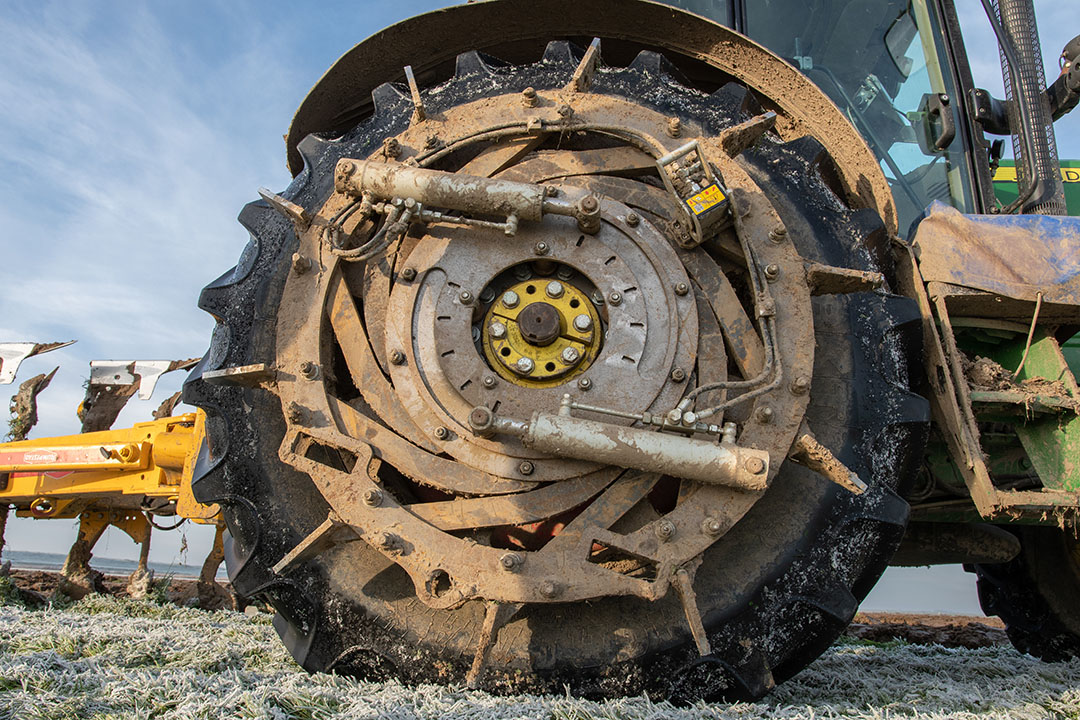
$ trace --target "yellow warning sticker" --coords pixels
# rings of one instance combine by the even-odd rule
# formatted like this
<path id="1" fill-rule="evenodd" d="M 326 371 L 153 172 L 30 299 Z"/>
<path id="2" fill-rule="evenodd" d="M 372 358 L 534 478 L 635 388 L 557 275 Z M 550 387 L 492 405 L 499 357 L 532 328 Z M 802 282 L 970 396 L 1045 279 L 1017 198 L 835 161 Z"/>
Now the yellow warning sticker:
<path id="1" fill-rule="evenodd" d="M 705 188 L 701 191 L 686 200 L 686 202 L 695 215 L 700 215 L 715 206 L 723 202 L 726 198 L 725 194 L 721 191 L 718 185 L 714 184 Z"/>

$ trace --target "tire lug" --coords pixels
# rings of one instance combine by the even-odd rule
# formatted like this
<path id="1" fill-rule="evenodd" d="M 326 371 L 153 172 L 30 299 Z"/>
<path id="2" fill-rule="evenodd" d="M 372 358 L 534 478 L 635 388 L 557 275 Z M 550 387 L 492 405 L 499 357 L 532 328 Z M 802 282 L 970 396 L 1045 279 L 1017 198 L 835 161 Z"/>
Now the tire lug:
<path id="1" fill-rule="evenodd" d="M 474 301 L 474 297 L 472 293 L 467 290 L 462 290 L 459 294 L 458 298 L 461 304 L 467 306 L 471 305 Z"/>
<path id="2" fill-rule="evenodd" d="M 490 325 L 489 331 L 492 338 L 501 339 L 505 337 L 507 333 L 507 328 L 502 322 L 495 322 Z"/>
<path id="3" fill-rule="evenodd" d="M 519 373 L 527 375 L 532 373 L 535 367 L 535 364 L 533 360 L 527 357 L 522 357 L 514 364 Z"/>
<path id="4" fill-rule="evenodd" d="M 564 292 L 564 286 L 559 281 L 552 281 L 547 284 L 545 291 L 547 296 L 553 299 L 557 299 L 563 296 Z"/>
<path id="5" fill-rule="evenodd" d="M 592 320 L 590 316 L 586 314 L 579 314 L 574 318 L 573 323 L 574 328 L 580 332 L 586 332 L 590 330 L 592 326 Z"/>
<path id="6" fill-rule="evenodd" d="M 629 212 L 626 217 L 626 222 L 628 226 L 633 227 L 637 227 L 640 223 L 640 216 L 634 212 Z"/>

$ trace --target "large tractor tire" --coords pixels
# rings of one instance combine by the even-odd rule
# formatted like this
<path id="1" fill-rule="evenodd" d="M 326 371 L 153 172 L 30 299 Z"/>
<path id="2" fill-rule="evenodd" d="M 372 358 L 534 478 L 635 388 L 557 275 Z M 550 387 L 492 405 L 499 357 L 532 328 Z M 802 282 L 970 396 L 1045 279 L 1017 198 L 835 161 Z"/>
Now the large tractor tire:
<path id="1" fill-rule="evenodd" d="M 1080 544 L 1073 531 L 1049 527 L 1017 527 L 1008 529 L 1019 537 L 1021 552 L 1008 563 L 985 565 L 980 564 L 967 568 L 976 572 L 979 602 L 987 615 L 1000 617 L 1005 624 L 1008 636 L 1016 649 L 1048 662 L 1059 662 L 1080 657 L 1080 612 L 1075 599 L 1080 596 Z"/>
<path id="2" fill-rule="evenodd" d="M 185 388 L 185 400 L 206 410 L 208 438 L 192 486 L 199 501 L 220 503 L 231 536 L 225 553 L 230 580 L 239 593 L 264 599 L 278 611 L 274 626 L 305 669 L 411 682 L 467 683 L 494 691 L 561 692 L 605 696 L 645 692 L 675 700 L 758 697 L 811 662 L 843 631 L 903 536 L 908 506 L 893 490 L 921 454 L 927 427 L 926 403 L 908 390 L 909 358 L 918 355 L 918 316 L 909 301 L 852 281 L 852 270 L 889 275 L 889 237 L 879 217 L 842 189 L 835 164 L 817 140 L 758 131 L 770 103 L 734 81 L 709 94 L 687 86 L 663 56 L 645 51 L 628 67 L 599 66 L 581 82 L 582 50 L 554 41 L 537 63 L 509 65 L 475 53 L 461 55 L 453 78 L 421 91 L 417 108 L 408 89 L 385 84 L 374 93 L 374 115 L 339 137 L 310 136 L 300 147 L 306 168 L 280 197 L 249 204 L 239 216 L 252 238 L 236 267 L 205 289 L 199 303 L 219 321 L 209 351 Z M 699 394 L 696 410 L 738 399 L 707 420 L 742 447 L 768 452 L 767 490 L 725 486 L 536 452 L 509 435 L 474 434 L 468 411 L 476 405 L 516 421 L 559 410 L 562 397 L 624 413 L 586 416 L 626 428 L 632 416 L 654 424 L 695 388 L 710 382 L 732 382 L 726 389 Z M 343 157 L 538 184 L 556 199 L 586 192 L 599 201 L 601 223 L 590 231 L 566 216 L 520 221 L 516 236 L 445 217 L 405 228 L 388 202 L 395 225 L 338 191 L 351 180 L 337 165 Z M 661 179 L 655 158 L 696 139 L 731 194 L 733 224 L 693 249 L 688 217 Z M 562 334 L 547 346 L 507 309 L 511 292 L 540 322 L 554 306 Z M 812 433 L 831 466 L 793 451 Z M 581 353 L 551 355 L 577 322 Z M 870 486 L 860 495 L 825 478 L 848 478 L 844 466 Z M 825 284 L 812 293 L 807 263 Z M 523 374 L 519 358 L 536 362 Z"/>

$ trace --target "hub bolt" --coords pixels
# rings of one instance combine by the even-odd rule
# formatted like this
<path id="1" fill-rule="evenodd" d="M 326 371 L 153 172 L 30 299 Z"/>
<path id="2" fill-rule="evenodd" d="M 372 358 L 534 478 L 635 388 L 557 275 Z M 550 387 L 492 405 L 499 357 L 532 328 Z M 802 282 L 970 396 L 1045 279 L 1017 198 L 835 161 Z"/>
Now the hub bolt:
<path id="1" fill-rule="evenodd" d="M 676 138 L 681 135 L 681 121 L 678 117 L 673 117 L 668 119 L 667 132 L 669 136 Z"/>
<path id="2" fill-rule="evenodd" d="M 485 388 L 490 389 L 494 388 L 496 386 L 497 382 L 496 378 L 492 375 L 487 375 L 482 379 L 482 384 Z"/>
<path id="3" fill-rule="evenodd" d="M 527 476 L 532 474 L 535 470 L 534 466 L 532 462 L 526 460 L 520 463 L 518 469 L 520 474 Z"/>
<path id="4" fill-rule="evenodd" d="M 578 387 L 583 391 L 587 391 L 591 389 L 592 385 L 592 381 L 588 378 L 582 378 L 578 380 Z"/>
<path id="5" fill-rule="evenodd" d="M 544 580 L 539 587 L 539 593 L 546 598 L 553 598 L 559 595 L 561 591 L 561 589 L 558 584 L 550 580 Z"/>
<path id="6" fill-rule="evenodd" d="M 761 458 L 755 457 L 750 457 L 745 461 L 744 466 L 747 472 L 755 475 L 762 473 L 765 469 L 765 463 Z"/>
<path id="7" fill-rule="evenodd" d="M 372 507 L 380 506 L 383 500 L 383 495 L 380 490 L 372 488 L 365 491 L 363 495 L 363 501 L 365 505 Z"/>
<path id="8" fill-rule="evenodd" d="M 473 326 L 471 335 L 474 342 L 479 342 L 481 339 L 481 329 L 477 326 Z"/>
<path id="9" fill-rule="evenodd" d="M 564 286 L 559 281 L 552 281 L 547 284 L 545 291 L 549 298 L 555 299 L 560 298 L 564 293 Z"/>
<path id="10" fill-rule="evenodd" d="M 493 338 L 498 339 L 504 338 L 507 333 L 507 328 L 502 322 L 493 322 L 490 327 L 490 334 Z"/>
<path id="11" fill-rule="evenodd" d="M 671 372 L 670 376 L 673 381 L 678 382 L 683 382 L 686 378 L 686 374 L 685 370 L 680 367 L 675 367 Z"/>
<path id="12" fill-rule="evenodd" d="M 510 552 L 500 556 L 500 567 L 504 570 L 510 572 L 515 572 L 520 568 L 524 561 L 524 558 L 518 553 L 514 552 Z"/>
<path id="13" fill-rule="evenodd" d="M 293 270 L 296 275 L 302 275 L 308 271 L 311 267 L 313 261 L 295 252 L 292 257 L 292 266 Z"/>
<path id="14" fill-rule="evenodd" d="M 679 296 L 683 296 L 687 295 L 689 291 L 689 287 L 687 283 L 683 282 L 679 282 L 674 286 L 674 290 L 675 294 Z"/>
<path id="15" fill-rule="evenodd" d="M 602 294 L 598 291 L 594 291 L 590 296 L 591 299 L 594 305 L 604 305 L 604 298 Z"/>
<path id="16" fill-rule="evenodd" d="M 770 264 L 765 267 L 765 275 L 768 281 L 775 281 L 778 277 L 780 273 L 779 266 L 775 264 Z"/>
<path id="17" fill-rule="evenodd" d="M 774 416 L 774 412 L 772 408 L 768 406 L 761 406 L 755 412 L 755 416 L 758 421 L 763 424 L 767 424 L 772 422 Z"/>
<path id="18" fill-rule="evenodd" d="M 502 297 L 502 303 L 508 308 L 513 308 L 517 306 L 520 299 L 517 293 L 513 291 L 506 291 Z"/>
<path id="19" fill-rule="evenodd" d="M 434 433 L 435 437 L 440 440 L 446 440 L 449 438 L 450 434 L 449 430 L 446 427 L 440 426 L 434 429 Z"/>
<path id="20" fill-rule="evenodd" d="M 562 266 L 557 270 L 556 274 L 560 279 L 564 280 L 568 280 L 572 277 L 573 273 L 572 269 L 566 266 Z"/>
<path id="21" fill-rule="evenodd" d="M 809 389 L 811 382 L 810 378 L 804 375 L 802 375 L 795 378 L 791 383 L 790 389 L 793 394 L 798 395 L 804 395 Z"/>
<path id="22" fill-rule="evenodd" d="M 626 223 L 631 227 L 637 227 L 640 222 L 640 217 L 637 213 L 633 212 L 629 212 L 626 217 Z"/>
<path id="23" fill-rule="evenodd" d="M 574 364 L 580 357 L 580 353 L 576 348 L 571 346 L 564 349 L 561 354 L 561 357 L 564 362 L 568 364 Z"/>
<path id="24" fill-rule="evenodd" d="M 622 294 L 616 291 L 609 294 L 608 298 L 608 302 L 613 306 L 618 306 L 622 301 Z"/>
<path id="25" fill-rule="evenodd" d="M 309 361 L 305 361 L 300 364 L 300 372 L 302 376 L 309 380 L 314 380 L 318 378 L 319 374 L 319 368 L 317 364 Z"/>
<path id="26" fill-rule="evenodd" d="M 462 305 L 470 305 L 473 303 L 474 297 L 472 293 L 468 290 L 464 290 L 459 293 L 459 300 Z"/>
<path id="27" fill-rule="evenodd" d="M 670 520 L 662 519 L 657 524 L 655 528 L 655 534 L 661 542 L 665 542 L 671 539 L 676 534 L 676 526 Z"/>
<path id="28" fill-rule="evenodd" d="M 782 243 L 787 237 L 787 228 L 783 225 L 779 225 L 769 231 L 769 239 L 776 244 Z"/>
<path id="29" fill-rule="evenodd" d="M 391 352 L 389 359 L 392 365 L 403 365 L 406 361 L 406 356 L 404 352 L 400 350 L 395 350 Z"/>
<path id="30" fill-rule="evenodd" d="M 586 314 L 578 314 L 573 321 L 573 325 L 575 329 L 581 332 L 588 332 L 592 326 L 592 320 L 590 316 Z"/>
<path id="31" fill-rule="evenodd" d="M 494 291 L 490 288 L 485 288 L 480 294 L 479 298 L 482 303 L 489 303 L 493 300 L 495 295 Z"/>
<path id="32" fill-rule="evenodd" d="M 703 532 L 709 535 L 715 536 L 720 534 L 722 530 L 722 525 L 718 519 L 710 516 L 711 517 L 706 517 L 701 526 Z"/>
<path id="33" fill-rule="evenodd" d="M 515 364 L 516 369 L 522 374 L 528 375 L 532 372 L 535 366 L 534 361 L 527 357 L 522 357 Z"/>
<path id="34" fill-rule="evenodd" d="M 537 91 L 532 87 L 527 87 L 522 92 L 522 105 L 526 107 L 535 107 L 537 103 Z"/>
<path id="35" fill-rule="evenodd" d="M 532 277 L 532 273 L 527 265 L 520 265 L 515 267 L 513 272 L 515 276 L 518 280 L 523 281 L 530 279 Z"/>
<path id="36" fill-rule="evenodd" d="M 550 250 L 548 243 L 544 241 L 538 241 L 534 246 L 534 252 L 536 255 L 543 256 L 548 254 Z"/>
<path id="37" fill-rule="evenodd" d="M 400 275 L 401 279 L 407 282 L 410 282 L 414 280 L 417 274 L 415 268 L 410 267 L 406 267 L 401 271 Z"/>

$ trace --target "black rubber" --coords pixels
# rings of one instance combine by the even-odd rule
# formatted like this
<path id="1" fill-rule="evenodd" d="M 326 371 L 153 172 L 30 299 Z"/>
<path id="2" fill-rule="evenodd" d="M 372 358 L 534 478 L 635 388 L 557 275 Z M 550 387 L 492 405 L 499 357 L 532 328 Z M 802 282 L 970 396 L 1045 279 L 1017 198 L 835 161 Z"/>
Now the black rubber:
<path id="1" fill-rule="evenodd" d="M 1058 662 L 1080 657 L 1080 605 L 1076 602 L 1080 595 L 1080 543 L 1070 530 L 1047 527 L 1003 527 L 1017 535 L 1021 543 L 1021 553 L 1009 563 L 986 565 L 980 564 L 964 567 L 977 575 L 977 586 L 980 603 L 986 614 L 999 616 L 1006 625 L 1006 631 L 1013 645 L 1020 651 L 1049 662 Z"/>
<path id="2" fill-rule="evenodd" d="M 818 438 L 871 485 L 869 492 L 857 497 L 788 462 L 768 492 L 732 530 L 707 551 L 694 585 L 714 654 L 699 659 L 674 593 L 654 604 L 635 598 L 608 598 L 580 605 L 528 605 L 500 634 L 498 641 L 526 658 L 485 673 L 484 686 L 492 691 L 571 692 L 585 696 L 608 696 L 643 692 L 680 702 L 721 698 L 757 698 L 810 663 L 841 634 L 902 538 L 909 508 L 894 490 L 920 459 L 930 418 L 925 401 L 908 390 L 911 368 L 918 365 L 920 323 L 912 301 L 879 292 L 813 299 L 817 345 L 808 419 Z M 273 361 L 277 301 L 297 242 L 291 226 L 259 201 L 246 207 L 239 218 L 253 236 L 237 267 L 204 290 L 199 303 L 219 320 L 209 351 L 186 385 L 184 399 L 207 411 L 209 444 L 201 454 L 192 486 L 197 500 L 222 503 L 230 534 L 226 562 L 236 592 L 263 597 L 278 610 L 275 626 L 297 661 L 310 671 L 334 671 L 372 679 L 461 683 L 467 671 L 484 614 L 478 601 L 454 610 L 433 610 L 417 600 L 407 574 L 361 541 L 338 545 L 279 578 L 269 569 L 326 517 L 327 506 L 308 478 L 277 460 L 283 429 L 281 402 L 265 391 L 209 385 L 200 378 L 207 369 Z M 846 267 L 873 270 L 888 264 L 880 248 L 885 228 L 864 210 L 851 208 L 830 185 L 831 161 L 813 139 L 785 143 L 768 136 L 742 157 L 746 167 L 772 198 L 805 258 Z M 729 84 L 710 96 L 687 89 L 671 76 L 669 64 L 657 54 L 643 53 L 630 68 L 599 70 L 591 91 L 630 98 L 665 113 L 704 123 L 713 133 L 745 119 L 757 110 L 757 100 L 740 85 Z M 377 111 L 370 120 L 336 140 L 309 137 L 301 146 L 307 168 L 282 195 L 313 213 L 329 194 L 337 158 L 366 156 L 407 125 L 411 106 L 400 89 L 385 85 L 376 94 Z M 581 51 L 557 41 L 535 65 L 507 67 L 471 52 L 458 61 L 458 75 L 425 99 L 430 113 L 480 97 L 531 87 L 541 89 L 565 86 Z"/>

